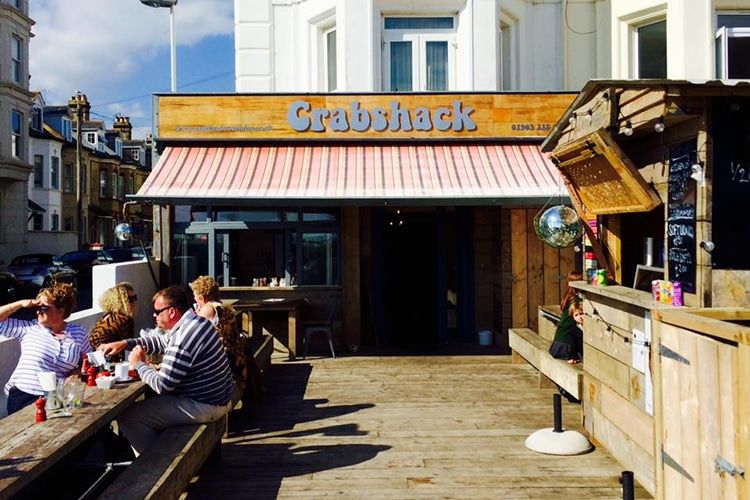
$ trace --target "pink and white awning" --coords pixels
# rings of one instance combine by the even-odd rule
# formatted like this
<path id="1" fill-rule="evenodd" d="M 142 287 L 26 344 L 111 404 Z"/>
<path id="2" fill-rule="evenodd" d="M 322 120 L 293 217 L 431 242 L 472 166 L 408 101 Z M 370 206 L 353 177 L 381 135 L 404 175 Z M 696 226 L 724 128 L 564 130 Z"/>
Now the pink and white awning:
<path id="1" fill-rule="evenodd" d="M 246 145 L 235 147 L 176 146 L 167 148 L 134 199 L 159 203 L 224 203 L 289 205 L 319 202 L 350 204 L 373 204 L 408 201 L 436 204 L 477 202 L 492 203 L 530 198 L 546 198 L 564 192 L 556 167 L 542 154 L 538 145 L 519 143 L 500 144 L 482 143 L 397 143 L 393 144 Z"/>

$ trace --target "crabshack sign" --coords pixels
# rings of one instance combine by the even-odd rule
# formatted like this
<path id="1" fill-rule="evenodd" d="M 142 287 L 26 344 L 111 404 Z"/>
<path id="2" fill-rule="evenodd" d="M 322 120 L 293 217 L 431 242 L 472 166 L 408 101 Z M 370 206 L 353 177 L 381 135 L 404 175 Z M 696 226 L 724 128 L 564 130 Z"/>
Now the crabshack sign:
<path id="1" fill-rule="evenodd" d="M 490 93 L 467 94 L 382 94 L 268 95 L 246 94 L 220 95 L 182 95 L 168 94 L 156 96 L 157 117 L 156 124 L 157 138 L 162 141 L 177 140 L 223 141 L 252 140 L 384 140 L 412 139 L 441 140 L 460 138 L 473 139 L 495 139 L 525 137 L 545 137 L 572 101 L 575 94 L 536 93 L 518 94 Z"/>

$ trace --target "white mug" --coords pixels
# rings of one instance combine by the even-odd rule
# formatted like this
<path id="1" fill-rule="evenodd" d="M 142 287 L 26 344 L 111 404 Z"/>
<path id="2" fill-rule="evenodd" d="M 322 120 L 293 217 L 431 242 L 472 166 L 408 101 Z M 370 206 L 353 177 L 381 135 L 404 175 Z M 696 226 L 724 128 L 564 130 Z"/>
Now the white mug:
<path id="1" fill-rule="evenodd" d="M 115 364 L 115 376 L 118 381 L 128 381 L 129 362 L 121 362 Z"/>
<path id="2" fill-rule="evenodd" d="M 42 390 L 49 392 L 55 392 L 56 388 L 57 381 L 55 372 L 40 372 L 37 374 L 39 382 L 41 386 Z"/>

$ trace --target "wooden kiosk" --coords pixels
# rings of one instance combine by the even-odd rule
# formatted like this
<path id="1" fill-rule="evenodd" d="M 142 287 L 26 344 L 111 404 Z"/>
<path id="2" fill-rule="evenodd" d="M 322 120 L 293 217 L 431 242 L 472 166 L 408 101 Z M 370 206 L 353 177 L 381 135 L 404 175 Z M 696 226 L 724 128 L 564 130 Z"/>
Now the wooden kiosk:
<path id="1" fill-rule="evenodd" d="M 575 285 L 585 296 L 583 413 L 586 429 L 624 465 L 634 470 L 637 480 L 658 498 L 750 498 L 750 487 L 743 471 L 750 465 L 750 426 L 747 419 L 750 401 L 750 356 L 748 330 L 750 320 L 750 261 L 746 248 L 750 227 L 744 208 L 750 196 L 750 120 L 750 85 L 651 80 L 647 81 L 589 81 L 543 144 L 565 179 L 570 196 L 582 218 L 596 217 L 600 225 L 598 260 L 605 263 L 620 285 L 602 287 L 580 282 Z M 656 302 L 635 275 L 644 265 L 663 270 L 660 278 L 682 283 L 685 308 Z M 658 242 L 652 255 L 644 255 L 647 240 Z"/>

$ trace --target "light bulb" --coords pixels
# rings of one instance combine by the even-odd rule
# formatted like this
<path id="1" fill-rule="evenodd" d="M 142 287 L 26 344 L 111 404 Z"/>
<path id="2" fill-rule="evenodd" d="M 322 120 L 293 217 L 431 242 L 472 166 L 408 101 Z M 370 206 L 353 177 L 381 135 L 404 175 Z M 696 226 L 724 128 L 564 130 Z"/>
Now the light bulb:
<path id="1" fill-rule="evenodd" d="M 623 130 L 623 134 L 626 136 L 632 136 L 633 134 L 633 129 L 630 122 L 629 121 L 625 123 L 627 124 Z"/>
<path id="2" fill-rule="evenodd" d="M 655 132 L 660 133 L 662 133 L 665 129 L 665 125 L 663 121 L 657 121 L 659 122 L 655 123 L 654 128 Z"/>
<path id="3" fill-rule="evenodd" d="M 569 119 L 569 123 L 574 126 L 576 122 L 576 115 L 574 112 L 573 114 Z"/>

